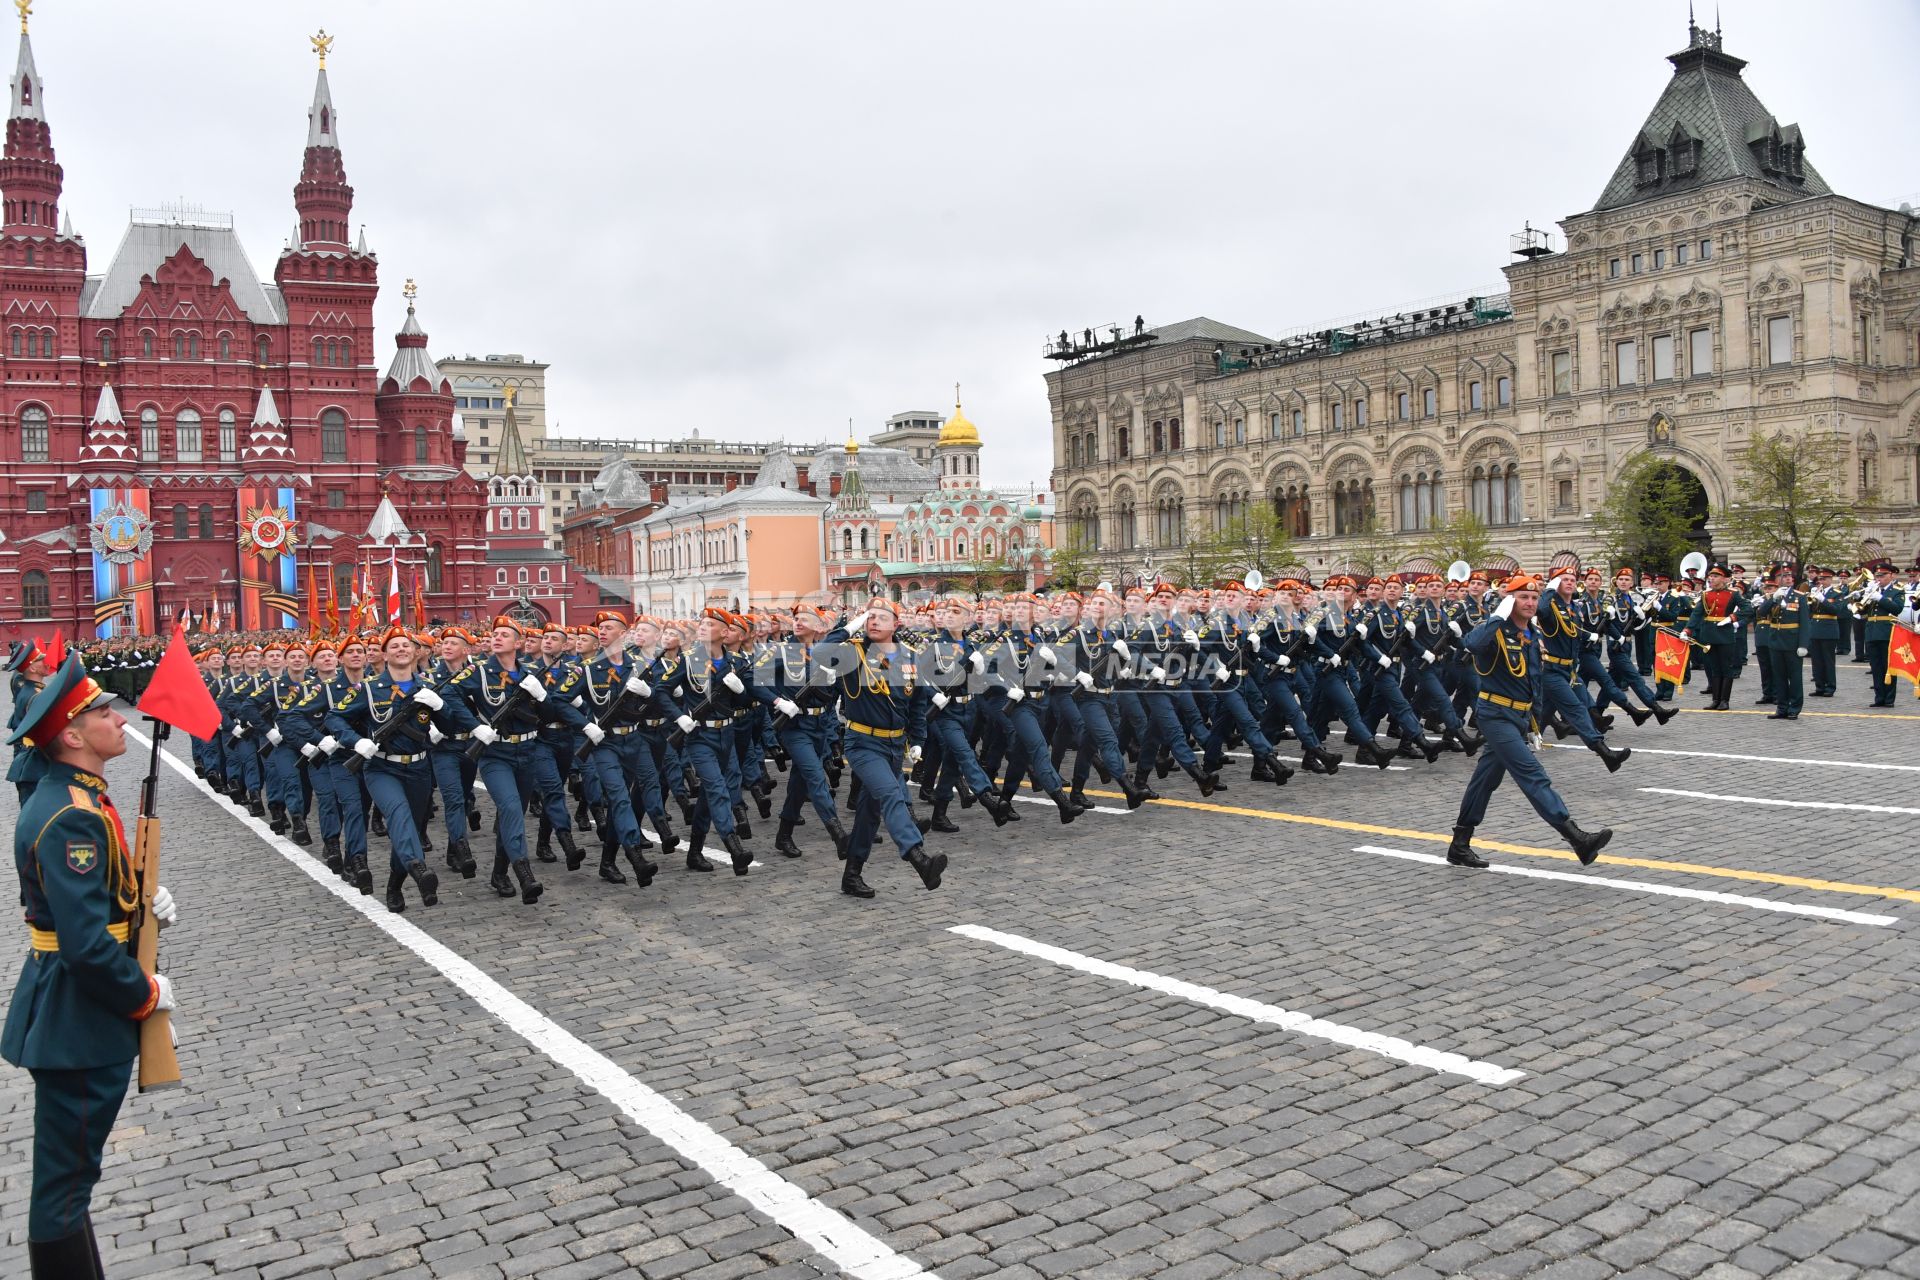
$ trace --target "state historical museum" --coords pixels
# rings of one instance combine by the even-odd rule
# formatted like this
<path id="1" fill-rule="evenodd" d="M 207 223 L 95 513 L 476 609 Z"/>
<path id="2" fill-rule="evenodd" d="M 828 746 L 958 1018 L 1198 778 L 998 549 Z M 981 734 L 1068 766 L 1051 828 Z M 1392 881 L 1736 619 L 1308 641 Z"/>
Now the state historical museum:
<path id="1" fill-rule="evenodd" d="M 228 217 L 176 211 L 136 212 L 104 274 L 89 275 L 87 247 L 59 211 L 62 178 L 24 19 L 0 173 L 5 219 L 0 231 L 0 360 L 0 640 L 59 629 L 69 636 L 155 633 L 185 615 L 223 631 L 298 625 L 310 599 L 336 597 L 343 616 L 355 568 L 368 564 L 377 594 L 397 575 L 411 616 L 416 589 L 430 618 L 460 619 L 456 601 L 484 603 L 488 488 L 464 472 L 451 391 L 436 369 L 411 306 L 385 373 L 378 372 L 373 317 L 379 263 L 350 229 L 352 204 L 325 67 L 327 38 L 314 38 L 320 64 L 293 203 L 296 230 L 265 281 L 257 275 Z"/>

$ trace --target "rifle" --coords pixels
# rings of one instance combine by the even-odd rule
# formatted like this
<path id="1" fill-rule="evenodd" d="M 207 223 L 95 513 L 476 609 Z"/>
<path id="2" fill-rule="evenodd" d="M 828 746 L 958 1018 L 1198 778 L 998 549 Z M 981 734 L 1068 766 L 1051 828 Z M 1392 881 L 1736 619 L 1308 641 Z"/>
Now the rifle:
<path id="1" fill-rule="evenodd" d="M 606 707 L 593 721 L 602 731 L 606 730 L 629 696 L 633 696 L 627 688 L 625 680 L 620 680 L 617 691 Z M 587 759 L 596 745 L 589 739 L 581 743 L 574 754 L 576 760 L 583 761 Z M 589 698 L 592 691 L 590 674 L 587 678 Z M 634 667 L 633 675 L 640 675 L 635 662 Z"/>
<path id="2" fill-rule="evenodd" d="M 516 679 L 513 692 L 491 718 L 481 716 L 482 723 L 497 730 L 499 723 L 516 713 L 531 698 Z M 477 761 L 486 744 L 476 739 L 465 749 L 464 754 L 468 760 Z M 539 674 L 516 666 L 515 672 L 523 676 Z M 479 676 L 484 694 L 486 674 L 482 669 Z"/>
<path id="3" fill-rule="evenodd" d="M 138 926 L 129 942 L 142 971 L 150 976 L 156 973 L 159 924 L 151 906 L 158 883 L 160 832 L 157 805 L 159 753 L 172 726 L 153 718 L 148 719 L 151 741 L 150 770 L 142 785 L 133 862 L 139 891 Z M 138 1087 L 140 1092 L 179 1085 L 182 1077 L 173 1042 L 169 1011 L 155 1010 L 140 1024 Z"/>
<path id="4" fill-rule="evenodd" d="M 392 715 L 387 724 L 376 729 L 369 737 L 374 741 L 377 751 L 384 754 L 394 738 L 400 736 L 408 726 L 402 715 L 400 707 L 396 705 Z M 366 760 L 355 751 L 344 765 L 350 775 L 358 775 L 365 766 Z M 432 687 L 433 693 L 444 694 L 458 676 L 451 674 L 440 684 Z M 407 700 L 410 705 L 413 698 L 408 694 Z M 401 700 L 396 696 L 396 704 Z"/>

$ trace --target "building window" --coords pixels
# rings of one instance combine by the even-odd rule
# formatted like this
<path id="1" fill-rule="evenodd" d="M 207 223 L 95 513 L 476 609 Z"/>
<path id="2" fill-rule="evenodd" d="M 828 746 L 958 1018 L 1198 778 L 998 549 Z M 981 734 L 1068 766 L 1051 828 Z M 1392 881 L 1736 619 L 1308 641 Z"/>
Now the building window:
<path id="1" fill-rule="evenodd" d="M 1304 419 L 1304 409 L 1294 409 L 1291 414 L 1292 433 L 1296 438 L 1305 436 Z"/>
<path id="2" fill-rule="evenodd" d="M 1644 264 L 1644 259 L 1643 255 L 1639 253 L 1631 254 L 1631 273 L 1636 275 L 1642 273 Z"/>
<path id="3" fill-rule="evenodd" d="M 1164 452 L 1165 446 L 1164 422 L 1156 420 L 1151 427 L 1151 451 L 1155 453 Z"/>
<path id="4" fill-rule="evenodd" d="M 1216 420 L 1214 427 L 1214 441 L 1215 447 L 1224 447 L 1227 441 L 1226 425 L 1224 420 Z"/>
<path id="5" fill-rule="evenodd" d="M 203 434 L 200 414 L 195 409 L 181 409 L 176 416 L 175 445 L 176 461 L 197 463 L 203 461 Z"/>
<path id="6" fill-rule="evenodd" d="M 31 490 L 26 493 L 26 511 L 30 514 L 44 514 L 47 510 L 47 494 L 45 490 Z"/>
<path id="7" fill-rule="evenodd" d="M 201 351 L 200 335 L 196 332 L 188 334 L 188 358 L 194 360 L 200 359 Z"/>
<path id="8" fill-rule="evenodd" d="M 1771 316 L 1767 322 L 1768 348 L 1768 363 L 1775 366 L 1791 364 L 1793 360 L 1793 333 L 1791 316 Z"/>
<path id="9" fill-rule="evenodd" d="M 1696 377 L 1710 375 L 1713 371 L 1713 362 L 1711 330 L 1705 327 L 1689 330 L 1689 375 Z"/>
<path id="10" fill-rule="evenodd" d="M 1674 246 L 1674 260 L 1676 266 L 1685 266 L 1689 260 L 1690 245 L 1684 241 Z"/>
<path id="11" fill-rule="evenodd" d="M 1371 480 L 1337 481 L 1333 487 L 1333 496 L 1335 511 L 1335 534 L 1340 535 L 1359 533 L 1364 529 L 1373 511 L 1373 498 Z"/>
<path id="12" fill-rule="evenodd" d="M 219 359 L 223 361 L 230 360 L 232 347 L 231 333 L 222 332 L 219 336 Z"/>
<path id="13" fill-rule="evenodd" d="M 22 578 L 22 606 L 23 618 L 30 621 L 51 619 L 51 596 L 49 579 L 46 573 L 37 569 L 27 571 Z"/>
<path id="14" fill-rule="evenodd" d="M 1236 417 L 1234 421 L 1234 444 L 1246 444 L 1246 430 L 1244 418 Z"/>
<path id="15" fill-rule="evenodd" d="M 328 409 L 321 414 L 321 442 L 323 462 L 343 462 L 347 460 L 347 420 L 343 411 L 336 409 Z"/>
<path id="16" fill-rule="evenodd" d="M 1134 548 L 1137 540 L 1136 517 L 1135 509 L 1132 499 L 1128 496 L 1115 505 L 1115 517 L 1116 536 L 1119 548 L 1125 550 Z"/>
<path id="17" fill-rule="evenodd" d="M 50 459 L 50 433 L 48 412 L 45 408 L 35 405 L 23 408 L 20 415 L 22 435 L 22 461 L 47 463 Z"/>
<path id="18" fill-rule="evenodd" d="M 1496 381 L 1497 404 L 1501 407 L 1509 407 L 1512 402 L 1512 380 L 1510 376 L 1501 376 Z"/>
<path id="19" fill-rule="evenodd" d="M 425 426 L 417 426 L 414 430 L 414 459 L 416 463 L 424 463 L 428 461 L 428 434 Z"/>
<path id="20" fill-rule="evenodd" d="M 1275 514 L 1284 529 L 1293 537 L 1307 537 L 1311 535 L 1311 505 L 1307 487 L 1303 484 L 1292 484 L 1284 487 L 1275 486 L 1272 501 Z"/>
<path id="21" fill-rule="evenodd" d="M 1180 418 L 1173 418 L 1168 420 L 1168 438 L 1170 451 L 1179 451 L 1182 447 Z"/>
<path id="22" fill-rule="evenodd" d="M 160 457 L 160 433 L 157 410 L 151 407 L 142 408 L 140 415 L 141 431 L 141 458 L 147 461 L 157 461 Z"/>
<path id="23" fill-rule="evenodd" d="M 1702 239 L 1699 243 L 1699 258 L 1702 262 L 1711 260 L 1713 254 L 1713 243 L 1711 239 Z"/>
<path id="24" fill-rule="evenodd" d="M 1633 340 L 1615 342 L 1615 381 L 1618 386 L 1635 384 L 1638 379 L 1637 354 L 1637 342 Z"/>
<path id="25" fill-rule="evenodd" d="M 538 571 L 538 581 L 544 584 L 550 582 L 550 570 L 543 566 Z"/>
<path id="26" fill-rule="evenodd" d="M 1568 511 L 1572 509 L 1574 504 L 1574 482 L 1570 479 L 1559 479 L 1557 483 L 1557 505 L 1560 511 Z"/>
<path id="27" fill-rule="evenodd" d="M 1069 466 L 1078 467 L 1082 464 L 1081 449 L 1081 438 L 1076 435 L 1069 438 Z"/>
<path id="28" fill-rule="evenodd" d="M 439 544 L 429 545 L 426 553 L 425 576 L 425 589 L 428 593 L 437 594 L 442 591 L 443 551 Z"/>
<path id="29" fill-rule="evenodd" d="M 186 354 L 186 338 L 184 333 L 180 331 L 175 331 L 172 336 L 172 342 L 173 358 L 177 360 L 184 359 Z"/>
<path id="30" fill-rule="evenodd" d="M 1355 427 L 1364 427 L 1368 423 L 1367 406 L 1367 400 L 1363 397 L 1353 400 L 1353 419 Z"/>
<path id="31" fill-rule="evenodd" d="M 1469 507 L 1473 514 L 1488 525 L 1508 525 L 1518 523 L 1521 517 L 1520 485 L 1517 464 L 1509 462 L 1473 468 L 1469 487 Z"/>
<path id="32" fill-rule="evenodd" d="M 1270 439 L 1278 439 L 1282 437 L 1281 413 L 1275 412 L 1269 414 Z"/>
<path id="33" fill-rule="evenodd" d="M 150 359 L 153 355 L 154 335 L 151 330 L 143 330 L 141 334 L 142 344 L 142 356 Z"/>
<path id="34" fill-rule="evenodd" d="M 1130 427 L 1123 426 L 1116 429 L 1115 435 L 1116 443 L 1116 456 L 1122 459 L 1129 458 L 1131 453 Z"/>
<path id="35" fill-rule="evenodd" d="M 1653 377 L 1655 381 L 1672 380 L 1675 375 L 1675 338 L 1671 335 L 1657 335 L 1652 339 Z"/>
<path id="36" fill-rule="evenodd" d="M 1445 508 L 1444 491 L 1439 473 L 1420 472 L 1412 475 L 1404 474 L 1399 479 L 1399 527 L 1401 531 L 1413 531 L 1434 528 L 1441 523 Z"/>
<path id="37" fill-rule="evenodd" d="M 198 536 L 202 539 L 210 539 L 214 537 L 214 524 L 213 507 L 209 504 L 203 504 L 198 507 L 197 514 Z"/>
<path id="38" fill-rule="evenodd" d="M 1402 421 L 1410 421 L 1411 411 L 1411 394 L 1405 391 L 1398 393 L 1396 400 L 1397 418 Z"/>
<path id="39" fill-rule="evenodd" d="M 502 586 L 507 585 L 507 571 L 503 568 L 496 571 L 496 584 Z"/>
<path id="40" fill-rule="evenodd" d="M 1156 529 L 1155 534 L 1156 545 L 1163 548 L 1180 547 L 1184 542 L 1184 498 L 1175 490 L 1163 490 L 1155 502 Z"/>
<path id="41" fill-rule="evenodd" d="M 219 411 L 218 420 L 218 444 L 220 461 L 227 463 L 235 462 L 237 455 L 237 425 L 234 411 L 230 408 L 224 408 Z"/>
<path id="42" fill-rule="evenodd" d="M 1653 269 L 1660 270 L 1666 268 L 1666 250 L 1663 248 L 1653 250 Z"/>
<path id="43" fill-rule="evenodd" d="M 1331 404 L 1331 431 L 1340 432 L 1345 427 L 1343 402 L 1336 401 Z"/>
<path id="44" fill-rule="evenodd" d="M 256 339 L 256 359 L 259 364 L 264 365 L 268 363 L 270 354 L 270 340 L 268 336 L 262 335 Z"/>
<path id="45" fill-rule="evenodd" d="M 1423 417 L 1431 418 L 1437 415 L 1437 391 L 1433 388 L 1425 388 L 1422 395 Z"/>
<path id="46" fill-rule="evenodd" d="M 1608 275 L 1610 279 L 1618 279 L 1622 274 L 1622 261 L 1618 258 L 1614 258 L 1609 261 Z"/>
<path id="47" fill-rule="evenodd" d="M 1469 409 L 1478 411 L 1484 408 L 1482 383 L 1477 380 L 1469 382 Z"/>
<path id="48" fill-rule="evenodd" d="M 184 504 L 175 504 L 172 509 L 172 536 L 177 540 L 184 540 L 189 536 L 188 529 L 188 507 Z"/>
<path id="49" fill-rule="evenodd" d="M 529 572 L 527 568 L 522 567 L 517 570 L 517 580 L 518 584 L 527 584 L 529 581 Z"/>
<path id="50" fill-rule="evenodd" d="M 98 336 L 100 355 L 103 360 L 112 360 L 114 356 L 114 336 L 111 331 L 103 330 Z"/>

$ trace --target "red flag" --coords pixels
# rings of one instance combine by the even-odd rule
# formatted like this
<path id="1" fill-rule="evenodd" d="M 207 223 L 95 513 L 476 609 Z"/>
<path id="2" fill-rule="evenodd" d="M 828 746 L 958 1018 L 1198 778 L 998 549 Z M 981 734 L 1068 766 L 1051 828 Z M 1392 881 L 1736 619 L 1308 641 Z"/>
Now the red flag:
<path id="1" fill-rule="evenodd" d="M 64 663 L 66 652 L 66 647 L 63 632 L 55 630 L 45 647 L 47 669 L 49 673 L 57 672 Z"/>
<path id="2" fill-rule="evenodd" d="M 338 635 L 340 626 L 340 617 L 337 596 L 337 584 L 333 579 L 333 574 L 329 571 L 327 587 L 327 602 L 326 615 L 329 635 Z"/>
<path id="3" fill-rule="evenodd" d="M 203 741 L 210 740 L 219 729 L 221 717 L 189 649 L 184 629 L 176 623 L 170 643 L 154 670 L 149 684 L 136 709 L 139 714 L 161 720 Z"/>
<path id="4" fill-rule="evenodd" d="M 390 551 L 390 571 L 385 608 L 386 621 L 390 624 L 400 623 L 401 597 L 399 581 L 397 570 L 397 553 Z"/>
<path id="5" fill-rule="evenodd" d="M 427 625 L 425 603 L 421 588 L 421 577 L 418 567 L 414 567 L 412 574 L 411 584 L 412 588 L 414 622 L 416 630 L 425 630 Z"/>
<path id="6" fill-rule="evenodd" d="M 1654 663 L 1656 679 L 1679 686 L 1685 685 L 1691 646 L 1676 632 L 1661 627 L 1656 632 L 1655 659 Z"/>
<path id="7" fill-rule="evenodd" d="M 1895 677 L 1905 678 L 1913 685 L 1916 698 L 1920 696 L 1920 633 L 1896 623 L 1892 627 L 1889 638 L 1889 647 L 1886 668 L 1888 685 L 1891 685 Z"/>
<path id="8" fill-rule="evenodd" d="M 317 593 L 317 565 L 309 561 L 307 569 L 306 613 L 310 639 L 318 638 L 320 634 L 320 614 Z"/>

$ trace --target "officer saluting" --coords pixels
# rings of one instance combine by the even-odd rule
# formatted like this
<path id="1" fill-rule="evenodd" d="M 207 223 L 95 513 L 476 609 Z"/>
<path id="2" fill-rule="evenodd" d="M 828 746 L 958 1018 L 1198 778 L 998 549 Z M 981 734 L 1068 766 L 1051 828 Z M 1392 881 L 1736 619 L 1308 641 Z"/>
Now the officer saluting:
<path id="1" fill-rule="evenodd" d="M 127 1089 L 142 1019 L 175 1005 L 169 978 L 146 975 L 126 944 L 141 900 L 130 847 L 102 775 L 105 761 L 125 753 L 125 720 L 108 705 L 113 698 L 87 675 L 77 654 L 67 657 L 39 691 L 7 740 L 39 752 L 47 770 L 22 808 L 14 839 L 14 853 L 31 945 L 0 1036 L 0 1057 L 31 1072 L 35 1083 L 35 1139 L 28 1235 L 31 1274 L 38 1280 L 102 1274 L 87 1207 L 100 1174 L 104 1146 Z M 154 894 L 153 910 L 164 925 L 178 914 L 164 887 Z"/>

